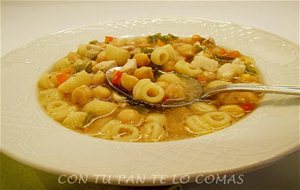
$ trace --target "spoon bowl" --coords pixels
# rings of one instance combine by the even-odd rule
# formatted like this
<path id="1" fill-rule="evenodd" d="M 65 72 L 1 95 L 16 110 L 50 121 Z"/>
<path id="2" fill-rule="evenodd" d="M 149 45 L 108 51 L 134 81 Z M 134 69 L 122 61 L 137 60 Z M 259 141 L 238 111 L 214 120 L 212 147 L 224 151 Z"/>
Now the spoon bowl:
<path id="1" fill-rule="evenodd" d="M 120 86 L 114 85 L 112 81 L 113 79 L 113 73 L 117 71 L 120 71 L 121 67 L 115 67 L 110 69 L 105 73 L 105 75 L 107 80 L 110 86 L 121 95 L 125 96 L 130 103 L 136 105 L 141 105 L 153 108 L 169 108 L 183 106 L 189 105 L 195 101 L 199 101 L 198 99 L 201 95 L 203 92 L 202 85 L 199 84 L 198 81 L 192 78 L 183 75 L 177 74 L 176 74 L 184 83 L 189 85 L 185 85 L 185 90 L 187 95 L 184 99 L 180 100 L 167 100 L 161 103 L 152 103 L 140 100 L 138 100 L 133 97 L 132 93 L 128 91 Z M 154 69 L 154 75 L 156 76 L 164 73 L 163 71 Z M 206 101 L 208 100 L 204 100 L 202 101 Z"/>

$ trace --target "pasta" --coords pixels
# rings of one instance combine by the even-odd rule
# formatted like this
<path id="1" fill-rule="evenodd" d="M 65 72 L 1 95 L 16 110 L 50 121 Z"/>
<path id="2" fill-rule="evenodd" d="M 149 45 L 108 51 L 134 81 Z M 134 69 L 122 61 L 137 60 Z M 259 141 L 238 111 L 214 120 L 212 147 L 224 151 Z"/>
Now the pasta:
<path id="1" fill-rule="evenodd" d="M 46 109 L 49 113 L 52 118 L 58 121 L 61 121 L 65 119 L 68 115 L 69 114 L 77 110 L 78 109 L 74 106 L 69 106 L 67 102 L 60 100 L 55 100 L 57 101 L 53 101 L 47 104 Z"/>
<path id="2" fill-rule="evenodd" d="M 56 86 L 55 78 L 53 74 L 51 75 L 48 73 L 44 73 L 46 74 L 43 74 L 40 78 L 38 83 L 40 88 L 47 89 L 52 88 Z"/>
<path id="3" fill-rule="evenodd" d="M 54 62 L 53 69 L 55 71 L 59 71 L 61 70 L 72 66 L 71 63 L 68 58 L 64 58 L 59 60 L 55 63 Z"/>
<path id="4" fill-rule="evenodd" d="M 86 44 L 82 44 L 75 50 L 68 53 L 59 59 L 44 73 L 40 77 L 37 83 L 38 91 L 37 96 L 42 109 L 53 119 L 67 128 L 83 134 L 98 138 L 117 141 L 140 142 L 155 142 L 175 140 L 205 135 L 232 125 L 249 114 L 258 106 L 262 95 L 257 93 L 249 92 L 229 92 L 217 94 L 204 101 L 195 101 L 190 105 L 160 109 L 144 106 L 144 103 L 170 105 L 177 101 L 183 103 L 194 99 L 199 93 L 198 82 L 202 87 L 203 91 L 217 86 L 238 83 L 262 83 L 260 75 L 255 65 L 254 59 L 236 50 L 231 50 L 217 45 L 213 38 L 205 38 L 198 35 L 187 37 L 180 37 L 170 34 L 163 35 L 159 33 L 153 35 L 130 38 L 121 38 L 106 36 L 104 41 L 93 40 Z M 106 72 L 113 67 L 118 67 L 112 74 L 111 81 L 107 81 Z M 140 102 L 145 102 L 140 105 L 127 98 L 125 92 Z M 120 95 L 111 84 L 123 91 Z"/>
<path id="5" fill-rule="evenodd" d="M 192 133 L 200 135 L 200 134 L 204 134 L 212 132 L 212 128 L 211 127 L 203 118 L 196 115 L 194 115 L 189 117 L 188 117 L 185 122 L 187 127 L 187 130 L 191 132 Z"/>
<path id="6" fill-rule="evenodd" d="M 117 109 L 117 105 L 115 103 L 103 101 L 99 100 L 95 98 L 96 99 L 94 99 L 86 104 L 85 105 L 82 109 L 84 112 L 91 113 L 101 116 L 109 114 L 113 112 Z"/>
<path id="7" fill-rule="evenodd" d="M 84 123 L 85 120 L 88 114 L 85 112 L 74 112 L 70 113 L 63 121 L 63 124 L 67 127 L 73 129 L 79 128 L 83 127 Z"/>
<path id="8" fill-rule="evenodd" d="M 225 112 L 216 111 L 214 112 L 210 112 L 203 115 L 203 120 L 208 123 L 208 124 L 214 128 L 218 128 L 227 126 L 228 125 L 232 122 L 232 118 L 231 118 L 230 114 L 229 114 Z"/>
<path id="9" fill-rule="evenodd" d="M 183 74 L 191 77 L 195 77 L 202 73 L 202 70 L 201 69 L 196 67 L 193 65 L 182 60 L 178 61 L 175 65 L 175 71 L 181 74 Z"/>
<path id="10" fill-rule="evenodd" d="M 194 61 L 193 60 L 192 65 L 194 65 L 204 70 L 213 72 L 217 71 L 218 67 L 218 61 L 208 58 L 200 54 L 200 55 L 195 56 Z"/>
<path id="11" fill-rule="evenodd" d="M 167 117 L 162 114 L 154 113 L 153 114 L 149 114 L 146 119 L 145 121 L 148 122 L 156 122 L 161 124 L 162 125 L 166 125 L 167 119 L 165 118 Z"/>
<path id="12" fill-rule="evenodd" d="M 98 72 L 94 74 L 91 76 L 91 80 L 92 84 L 97 85 L 102 85 L 105 81 L 105 76 L 104 72 L 100 71 L 98 71 Z"/>
<path id="13" fill-rule="evenodd" d="M 62 93 L 58 90 L 54 88 L 51 89 L 43 90 L 39 92 L 39 97 L 40 103 L 44 106 L 48 104 L 53 101 L 58 100 L 62 100 L 63 96 L 63 93 Z"/>
<path id="14" fill-rule="evenodd" d="M 94 70 L 95 71 L 101 71 L 105 72 L 110 69 L 117 66 L 117 62 L 115 60 L 111 60 L 109 61 L 103 61 L 95 65 Z"/>
<path id="15" fill-rule="evenodd" d="M 234 105 L 224 105 L 220 107 L 219 106 L 219 111 L 226 112 L 230 114 L 231 114 L 231 116 L 235 117 L 235 118 L 244 116 L 245 114 L 245 112 L 243 108 L 242 108 L 238 105 L 232 104 Z"/>
<path id="16" fill-rule="evenodd" d="M 144 137 L 145 141 L 158 141 L 162 139 L 166 134 L 166 132 L 163 125 L 161 123 L 157 122 L 149 122 L 144 125 Z"/>
<path id="17" fill-rule="evenodd" d="M 90 99 L 92 98 L 93 94 L 92 90 L 87 86 L 86 85 L 82 85 L 82 86 L 75 88 L 72 92 L 71 99 L 72 103 L 81 105 L 82 106 L 89 102 Z"/>
<path id="18" fill-rule="evenodd" d="M 128 59 L 128 60 L 125 65 L 123 65 L 121 69 L 119 70 L 128 74 L 133 74 L 137 68 L 137 64 L 135 59 Z"/>
<path id="19" fill-rule="evenodd" d="M 160 65 L 162 65 L 166 64 L 170 59 L 170 55 L 168 51 L 166 49 L 162 48 L 158 48 L 154 50 L 151 54 L 151 60 L 154 64 L 162 66 Z"/>
<path id="20" fill-rule="evenodd" d="M 83 45 L 79 46 L 78 50 L 78 54 L 82 56 L 84 56 L 88 58 L 93 59 L 100 53 L 101 49 L 101 47 L 96 45 L 90 44 L 81 44 Z"/>
<path id="21" fill-rule="evenodd" d="M 157 103 L 162 101 L 164 97 L 164 92 L 162 88 L 156 84 L 150 81 L 150 79 L 142 79 L 137 83 L 133 89 L 133 97 L 139 100 L 143 100 L 152 103 Z"/>
<path id="22" fill-rule="evenodd" d="M 137 77 L 124 73 L 121 78 L 121 86 L 124 88 L 129 91 L 132 91 L 134 87 L 137 83 L 140 80 Z"/>
<path id="23" fill-rule="evenodd" d="M 90 85 L 92 81 L 90 75 L 85 71 L 81 71 L 81 72 L 70 78 L 60 85 L 58 87 L 59 90 L 65 93 L 70 93 L 77 87 L 82 86 L 80 85 L 85 85 L 89 86 Z"/>
<path id="24" fill-rule="evenodd" d="M 130 125 L 120 124 L 118 124 L 113 127 L 111 131 L 112 138 L 115 140 L 122 141 L 137 141 L 139 138 L 140 137 L 139 130 L 138 128 Z"/>
<path id="25" fill-rule="evenodd" d="M 112 120 L 109 122 L 102 128 L 101 133 L 102 138 L 111 139 L 121 141 L 137 141 L 140 137 L 139 129 L 136 127 L 129 125 L 122 124 L 118 121 L 116 120 Z"/>
<path id="26" fill-rule="evenodd" d="M 193 103 L 190 107 L 191 110 L 195 113 L 199 114 L 203 115 L 202 114 L 214 111 L 218 110 L 217 109 L 214 105 L 202 102 L 195 102 L 197 103 Z"/>
<path id="27" fill-rule="evenodd" d="M 130 57 L 130 53 L 126 50 L 112 45 L 107 45 L 106 52 L 106 57 L 108 60 L 112 60 L 116 61 L 117 65 L 120 66 L 124 65 Z"/>

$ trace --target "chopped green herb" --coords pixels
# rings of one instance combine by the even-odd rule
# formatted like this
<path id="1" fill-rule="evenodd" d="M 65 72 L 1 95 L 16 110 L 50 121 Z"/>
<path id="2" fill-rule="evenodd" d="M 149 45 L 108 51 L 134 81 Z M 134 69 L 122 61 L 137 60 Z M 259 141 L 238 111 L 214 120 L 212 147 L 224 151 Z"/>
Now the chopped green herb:
<path id="1" fill-rule="evenodd" d="M 92 63 L 90 63 L 86 66 L 85 71 L 88 73 L 92 73 L 93 72 L 92 67 L 93 67 Z"/>
<path id="2" fill-rule="evenodd" d="M 85 69 L 86 65 L 84 61 L 80 59 L 78 59 L 74 62 L 73 66 L 75 71 L 78 72 L 79 72 Z"/>
<path id="3" fill-rule="evenodd" d="M 232 62 L 233 58 L 225 57 L 214 56 L 214 59 L 218 61 L 219 62 L 223 63 L 227 63 Z"/>
<path id="4" fill-rule="evenodd" d="M 80 72 L 80 71 L 84 70 L 89 73 L 93 72 L 92 71 L 92 66 L 93 66 L 91 61 L 90 59 L 80 60 L 82 59 L 78 59 L 74 62 L 73 67 L 76 72 Z"/>
<path id="5" fill-rule="evenodd" d="M 204 48 L 198 45 L 193 46 L 195 47 L 195 53 L 198 53 L 204 50 Z"/>
<path id="6" fill-rule="evenodd" d="M 156 43 L 158 39 L 165 43 L 171 42 L 170 41 L 178 38 L 178 37 L 171 34 L 163 35 L 160 33 L 156 33 L 156 34 L 148 36 L 148 38 L 147 36 L 148 42 L 152 43 Z"/>
<path id="7" fill-rule="evenodd" d="M 172 40 L 179 38 L 178 37 L 171 34 L 166 34 L 168 35 L 163 36 L 162 35 L 160 40 L 164 42 L 168 42 Z"/>
<path id="8" fill-rule="evenodd" d="M 93 40 L 89 42 L 89 44 L 93 44 L 94 45 L 98 43 L 98 41 L 97 40 Z"/>
<path id="9" fill-rule="evenodd" d="M 158 39 L 162 38 L 161 37 L 161 33 L 156 33 L 156 34 L 148 36 L 147 40 L 148 38 L 148 42 L 152 43 L 156 43 Z"/>
<path id="10" fill-rule="evenodd" d="M 247 65 L 246 68 L 246 73 L 253 75 L 257 73 L 257 71 L 255 67 L 251 65 Z"/>
<path id="11" fill-rule="evenodd" d="M 147 54 L 151 54 L 153 51 L 153 49 L 149 48 L 143 48 L 142 47 L 141 52 Z"/>
<path id="12" fill-rule="evenodd" d="M 83 126 L 90 124 L 95 117 L 96 117 L 95 114 L 89 113 L 88 113 L 83 123 Z"/>

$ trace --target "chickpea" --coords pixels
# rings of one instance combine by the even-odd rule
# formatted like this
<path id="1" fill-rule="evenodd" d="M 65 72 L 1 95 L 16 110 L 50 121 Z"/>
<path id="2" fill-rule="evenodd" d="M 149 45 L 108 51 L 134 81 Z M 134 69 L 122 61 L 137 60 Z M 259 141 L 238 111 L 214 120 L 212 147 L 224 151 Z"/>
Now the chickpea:
<path id="1" fill-rule="evenodd" d="M 136 69 L 134 73 L 134 76 L 138 78 L 139 79 L 143 79 L 147 78 L 151 80 L 153 80 L 154 77 L 153 72 L 151 67 L 147 67 L 143 66 L 143 67 Z"/>
<path id="2" fill-rule="evenodd" d="M 176 61 L 172 60 L 173 61 L 168 61 L 167 63 L 162 66 L 162 70 L 166 72 L 171 72 L 175 70 L 175 67 Z"/>
<path id="3" fill-rule="evenodd" d="M 148 41 L 146 37 L 138 37 L 134 39 L 134 42 L 136 46 L 145 45 L 143 44 L 148 44 Z"/>
<path id="4" fill-rule="evenodd" d="M 165 96 L 171 99 L 183 99 L 185 96 L 184 89 L 180 84 L 172 83 L 174 84 L 170 84 L 166 87 L 165 92 Z"/>
<path id="5" fill-rule="evenodd" d="M 150 61 L 151 62 L 148 56 L 146 55 L 148 54 L 142 53 L 136 53 L 133 58 L 136 59 L 137 66 L 139 67 L 146 66 L 150 65 Z"/>
<path id="6" fill-rule="evenodd" d="M 139 80 L 139 79 L 134 76 L 126 74 L 127 73 L 124 73 L 121 78 L 121 86 L 127 90 L 130 91 L 132 91 L 134 87 Z"/>
<path id="7" fill-rule="evenodd" d="M 216 46 L 215 40 L 213 38 L 209 37 L 208 39 L 204 40 L 203 40 L 201 44 L 207 47 L 212 48 Z"/>
<path id="8" fill-rule="evenodd" d="M 198 35 L 192 35 L 192 40 L 193 42 L 197 42 L 197 41 L 201 43 L 204 39 L 205 40 L 204 38 Z"/>
<path id="9" fill-rule="evenodd" d="M 168 87 L 168 83 L 163 81 L 158 82 L 154 83 L 156 84 L 162 88 L 164 90 Z"/>
<path id="10" fill-rule="evenodd" d="M 130 109 L 124 109 L 117 115 L 117 119 L 121 121 L 123 123 L 132 124 L 139 125 L 137 124 L 141 123 L 142 119 L 142 115 L 137 112 L 136 110 Z"/>
<path id="11" fill-rule="evenodd" d="M 190 44 L 182 44 L 178 46 L 177 46 L 176 50 L 177 50 L 179 54 L 185 57 L 193 57 L 194 55 L 193 46 Z"/>
<path id="12" fill-rule="evenodd" d="M 258 100 L 258 95 L 254 93 L 250 92 L 232 92 L 228 93 L 221 93 L 217 95 L 217 99 L 220 103 L 224 105 L 235 104 L 239 104 L 248 102 L 253 103 L 257 103 L 259 99 Z"/>
<path id="13" fill-rule="evenodd" d="M 104 99 L 109 99 L 112 93 L 108 88 L 100 86 L 97 87 L 93 89 L 92 90 L 94 94 L 94 98 L 95 97 L 99 99 L 106 100 Z"/>
<path id="14" fill-rule="evenodd" d="M 161 75 L 157 80 L 157 82 L 165 82 L 169 84 L 175 83 L 183 85 L 184 84 L 182 80 L 177 76 L 175 74 L 169 73 L 165 73 Z"/>
<path id="15" fill-rule="evenodd" d="M 105 81 L 105 76 L 104 72 L 100 71 L 99 71 L 95 74 L 93 74 L 91 78 L 92 78 L 92 84 L 98 85 L 102 85 Z"/>
<path id="16" fill-rule="evenodd" d="M 214 72 L 207 71 L 203 71 L 203 73 L 202 73 L 206 78 L 208 81 L 211 81 L 216 79 L 216 73 Z"/>
<path id="17" fill-rule="evenodd" d="M 248 74 L 242 74 L 238 79 L 239 81 L 245 83 L 258 82 L 257 76 L 256 78 L 255 76 Z"/>
<path id="18" fill-rule="evenodd" d="M 87 86 L 86 85 L 82 85 L 82 86 L 75 88 L 72 93 L 71 98 L 72 103 L 82 105 L 80 106 L 84 106 L 85 104 L 89 102 L 89 101 L 92 97 L 93 93 L 91 89 Z"/>

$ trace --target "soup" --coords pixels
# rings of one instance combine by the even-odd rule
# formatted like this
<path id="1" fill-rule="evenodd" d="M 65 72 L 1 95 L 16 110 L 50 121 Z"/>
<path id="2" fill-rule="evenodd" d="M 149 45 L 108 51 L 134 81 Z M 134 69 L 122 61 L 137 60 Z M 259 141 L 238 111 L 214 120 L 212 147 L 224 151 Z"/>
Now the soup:
<path id="1" fill-rule="evenodd" d="M 236 50 L 232 50 L 216 45 L 214 38 L 204 38 L 199 35 L 194 35 L 190 37 L 179 37 L 171 34 L 163 35 L 158 33 L 153 35 L 133 38 L 118 38 L 107 36 L 103 42 L 95 40 L 79 46 L 76 52 L 70 52 L 64 57 L 53 64 L 50 70 L 42 75 L 38 82 L 38 97 L 41 105 L 49 116 L 68 128 L 87 135 L 109 140 L 123 141 L 146 142 L 168 141 L 194 137 L 210 133 L 228 127 L 247 115 L 257 107 L 260 99 L 260 94 L 249 92 L 235 92 L 221 93 L 204 102 L 197 102 L 190 105 L 175 108 L 157 109 L 140 105 L 133 105 L 124 97 L 113 90 L 108 84 L 105 77 L 105 72 L 111 68 L 122 67 L 119 71 L 113 73 L 112 83 L 132 94 L 135 99 L 151 103 L 162 103 L 168 101 L 175 101 L 184 99 L 188 95 L 185 91 L 188 85 L 182 81 L 178 74 L 193 78 L 206 89 L 220 85 L 235 83 L 262 83 L 253 59 Z M 164 73 L 157 76 L 153 70 L 160 70 Z"/>

